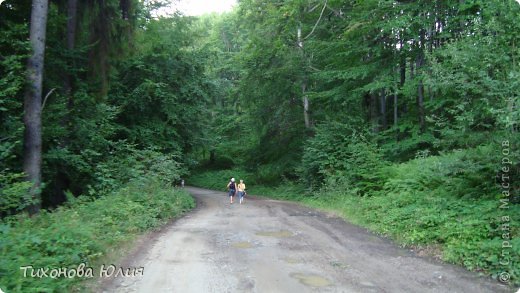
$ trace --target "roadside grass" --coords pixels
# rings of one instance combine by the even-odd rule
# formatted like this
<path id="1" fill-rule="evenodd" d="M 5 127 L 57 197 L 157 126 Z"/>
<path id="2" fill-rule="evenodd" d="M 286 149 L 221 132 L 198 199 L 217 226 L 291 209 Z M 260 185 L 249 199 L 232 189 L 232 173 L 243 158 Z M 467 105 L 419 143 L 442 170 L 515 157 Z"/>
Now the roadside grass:
<path id="1" fill-rule="evenodd" d="M 303 186 L 293 183 L 285 182 L 278 186 L 269 186 L 255 185 L 254 180 L 246 183 L 250 194 L 265 196 L 276 199 L 297 201 L 307 206 L 332 212 L 344 218 L 350 222 L 367 228 L 375 233 L 392 239 L 401 246 L 423 251 L 433 257 L 438 257 L 447 262 L 464 266 L 469 270 L 499 279 L 501 273 L 508 273 L 512 284 L 520 285 L 520 241 L 518 237 L 520 205 L 511 204 L 508 209 L 500 209 L 499 197 L 492 199 L 450 196 L 445 193 L 438 193 L 428 189 L 417 190 L 406 188 L 394 188 L 359 197 L 354 190 L 334 188 L 311 192 L 307 191 Z M 231 176 L 238 177 L 237 173 L 247 178 L 254 178 L 254 174 L 249 174 L 241 170 L 220 170 L 195 174 L 190 177 L 190 184 L 201 187 L 222 190 Z M 506 222 L 504 216 L 510 217 Z"/>
<path id="2" fill-rule="evenodd" d="M 153 178 L 133 180 L 118 190 L 94 200 L 84 197 L 75 198 L 67 205 L 50 212 L 43 211 L 32 219 L 22 215 L 3 220 L 0 224 L 0 288 L 7 292 L 53 292 L 84 291 L 88 281 L 99 278 L 101 264 L 109 265 L 123 255 L 118 250 L 125 247 L 144 232 L 155 228 L 191 209 L 195 206 L 194 200 L 186 191 L 175 189 Z M 23 276 L 22 266 L 32 266 L 35 271 L 39 268 L 76 268 L 82 263 L 93 268 L 93 278 L 69 278 L 31 277 L 31 270 L 27 269 L 27 277 Z"/>

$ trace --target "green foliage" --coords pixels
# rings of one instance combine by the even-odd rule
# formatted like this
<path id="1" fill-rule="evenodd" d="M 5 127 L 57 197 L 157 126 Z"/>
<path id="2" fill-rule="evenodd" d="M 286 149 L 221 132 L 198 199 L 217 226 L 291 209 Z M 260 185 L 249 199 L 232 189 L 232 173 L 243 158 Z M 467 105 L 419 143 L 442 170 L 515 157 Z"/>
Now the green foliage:
<path id="1" fill-rule="evenodd" d="M 434 196 L 450 195 L 456 197 L 462 197 L 470 199 L 488 199 L 495 198 L 497 193 L 497 183 L 499 183 L 499 178 L 502 156 L 499 146 L 500 142 L 495 145 L 488 145 L 466 150 L 458 150 L 438 156 L 421 157 L 402 164 L 392 166 L 387 172 L 391 175 L 384 184 L 384 192 L 399 192 L 399 190 L 405 190 L 427 192 Z M 511 172 L 511 180 L 517 180 L 518 175 Z M 514 154 L 514 160 L 518 160 L 518 154 Z M 490 180 L 484 180 L 481 178 L 490 178 Z"/>
<path id="2" fill-rule="evenodd" d="M 376 146 L 366 138 L 366 133 L 358 131 L 347 125 L 340 123 L 329 123 L 320 125 L 316 129 L 316 134 L 313 138 L 309 139 L 303 155 L 301 168 L 302 170 L 302 178 L 306 181 L 307 185 L 314 187 L 319 187 L 324 183 L 326 188 L 336 188 L 338 185 L 342 187 L 351 189 L 363 196 L 367 192 L 379 190 L 382 185 L 384 178 L 383 170 L 385 165 L 382 156 Z"/>
<path id="3" fill-rule="evenodd" d="M 69 291 L 76 287 L 84 279 L 78 278 L 60 278 L 56 279 L 23 277 L 21 266 L 31 265 L 35 268 L 60 268 L 64 267 L 75 268 L 82 263 L 94 268 L 94 276 L 99 274 L 100 263 L 106 263 L 112 257 L 111 253 L 124 242 L 129 242 L 142 232 L 158 226 L 194 207 L 194 201 L 185 191 L 174 189 L 154 178 L 142 177 L 110 193 L 102 194 L 102 198 L 92 201 L 83 196 L 67 207 L 61 207 L 52 212 L 43 212 L 39 215 L 29 219 L 22 216 L 5 220 L 0 223 L 0 283 L 6 292 L 25 291 L 53 292 L 60 291 Z"/>
<path id="4" fill-rule="evenodd" d="M 217 190 L 227 190 L 226 187 L 231 178 L 235 178 L 237 181 L 243 179 L 247 187 L 256 185 L 257 183 L 256 179 L 254 175 L 242 169 L 235 168 L 237 169 L 220 170 L 216 171 L 210 171 L 194 173 L 186 179 L 186 184 Z"/>
<path id="5" fill-rule="evenodd" d="M 471 36 L 458 40 L 434 51 L 431 55 L 431 74 L 426 77 L 426 83 L 441 94 L 442 98 L 429 104 L 432 114 L 430 118 L 436 132 L 441 134 L 443 139 L 437 142 L 445 149 L 471 146 L 475 146 L 486 141 L 490 131 L 501 129 L 511 129 L 514 120 L 518 118 L 518 110 L 513 106 L 518 99 L 518 93 L 520 89 L 518 79 L 519 69 L 516 60 L 520 52 L 516 44 L 519 40 L 517 35 L 510 32 L 519 30 L 518 17 L 520 6 L 510 1 L 489 1 L 481 5 L 482 21 L 472 27 L 473 32 Z"/>
<path id="6" fill-rule="evenodd" d="M 139 45 L 135 54 L 125 60 L 120 62 L 117 75 L 118 79 L 110 93 L 109 100 L 120 109 L 117 119 L 122 128 L 119 135 L 143 148 L 150 147 L 158 147 L 169 152 L 190 152 L 201 140 L 204 119 L 200 119 L 205 113 L 204 106 L 208 96 L 209 89 L 208 82 L 203 72 L 202 60 L 204 56 L 197 50 L 190 50 L 192 40 L 189 36 L 191 31 L 188 26 L 189 20 L 177 17 L 169 19 L 159 19 L 151 21 L 146 25 L 146 29 L 138 31 L 136 38 Z"/>
<path id="7" fill-rule="evenodd" d="M 26 208 L 34 203 L 33 198 L 29 197 L 28 191 L 31 186 L 31 182 L 23 181 L 24 177 L 24 174 L 18 174 L 8 173 L 3 170 L 0 174 L 0 217 L 4 217 L 11 214 L 23 211 Z"/>
<path id="8" fill-rule="evenodd" d="M 73 98 L 76 106 L 68 115 L 63 103 L 59 103 L 64 97 L 56 96 L 53 102 L 48 103 L 44 112 L 44 140 L 45 150 L 44 155 L 43 176 L 47 184 L 44 190 L 44 205 L 57 205 L 55 198 L 60 198 L 60 190 L 68 190 L 76 195 L 85 194 L 88 190 L 88 186 L 94 184 L 97 179 L 96 175 L 97 165 L 105 163 L 115 154 L 110 152 L 119 147 L 123 151 L 122 142 L 117 141 L 115 137 L 116 133 L 121 127 L 115 121 L 119 108 L 106 103 L 96 103 L 91 95 L 82 91 L 77 91 Z M 68 121 L 68 125 L 63 125 L 63 121 Z M 56 115 L 46 115 L 45 113 L 53 113 Z M 132 155 L 129 151 L 126 155 Z"/>
<path id="9" fill-rule="evenodd" d="M 15 109 L 12 107 L 20 104 L 19 102 L 9 98 L 17 95 L 24 88 L 25 80 L 23 73 L 25 69 L 24 61 L 28 54 L 28 42 L 25 40 L 20 40 L 26 34 L 27 26 L 23 25 L 8 24 L 7 28 L 0 30 L 0 48 L 2 52 L 2 55 L 0 59 L 0 71 L 2 74 L 0 80 L 0 112 L 6 112 Z M 9 55 L 4 56 L 7 52 Z"/>
<path id="10" fill-rule="evenodd" d="M 149 173 L 149 168 L 161 169 L 162 177 L 175 182 L 184 171 L 180 164 L 193 163 L 181 154 L 189 152 L 203 142 L 205 103 L 211 90 L 203 66 L 206 57 L 201 50 L 193 50 L 191 19 L 177 16 L 171 18 L 153 19 L 144 4 L 134 0 L 124 1 L 129 13 L 123 17 L 119 1 L 110 0 L 101 2 L 79 2 L 74 49 L 65 44 L 67 32 L 67 1 L 51 3 L 48 18 L 43 96 L 53 90 L 46 100 L 42 115 L 43 137 L 43 180 L 45 184 L 42 194 L 44 207 L 54 207 L 66 201 L 65 193 L 69 192 L 76 196 L 83 194 L 102 194 L 119 187 L 131 179 Z M 13 174 L 21 172 L 23 127 L 22 120 L 26 59 L 29 47 L 27 13 L 30 9 L 26 2 L 9 1 L 0 6 L 0 148 L 0 170 L 10 169 Z"/>
<path id="11" fill-rule="evenodd" d="M 21 146 L 21 136 L 23 130 L 21 120 L 23 109 L 22 100 L 18 98 L 23 94 L 25 83 L 25 61 L 28 55 L 29 47 L 28 41 L 26 36 L 27 24 L 18 24 L 1 20 L 0 23 L 0 125 L 0 171 L 8 168 L 21 171 L 17 165 L 18 160 L 17 155 L 19 155 Z"/>
<path id="12" fill-rule="evenodd" d="M 139 150 L 130 145 L 125 142 L 114 143 L 111 152 L 112 156 L 107 161 L 99 163 L 96 167 L 94 174 L 95 182 L 92 190 L 88 191 L 94 195 L 99 193 L 104 194 L 110 191 L 118 188 L 130 181 L 144 177 L 145 178 L 153 177 L 163 182 L 168 182 L 172 183 L 180 181 L 181 176 L 186 174 L 186 170 L 180 164 L 178 158 L 173 155 L 167 155 L 151 149 L 143 150 Z"/>
<path id="13" fill-rule="evenodd" d="M 268 165 L 262 165 L 252 169 L 248 169 L 237 167 L 230 169 L 206 170 L 203 168 L 194 169 L 192 173 L 187 179 L 186 184 L 219 190 L 225 187 L 231 178 L 235 178 L 237 180 L 243 179 L 246 183 L 251 185 L 278 186 L 283 183 L 289 183 L 288 178 L 283 175 L 284 168 L 276 164 L 272 164 Z"/>

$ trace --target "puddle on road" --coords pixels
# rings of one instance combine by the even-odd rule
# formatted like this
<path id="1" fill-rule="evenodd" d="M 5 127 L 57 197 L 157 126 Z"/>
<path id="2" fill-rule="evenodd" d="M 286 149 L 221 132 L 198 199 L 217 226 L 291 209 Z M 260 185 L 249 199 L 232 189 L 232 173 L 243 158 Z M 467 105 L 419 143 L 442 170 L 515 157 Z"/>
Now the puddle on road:
<path id="1" fill-rule="evenodd" d="M 232 246 L 236 248 L 243 248 L 241 249 L 251 248 L 253 247 L 251 243 L 249 242 L 235 242 L 237 243 L 233 243 Z"/>
<path id="2" fill-rule="evenodd" d="M 347 269 L 348 267 L 348 265 L 340 262 L 334 261 L 330 262 L 330 264 L 333 268 L 334 267 L 340 269 Z"/>
<path id="3" fill-rule="evenodd" d="M 286 262 L 290 264 L 295 264 L 302 263 L 302 261 L 298 259 L 289 257 L 285 257 L 287 258 L 282 259 Z"/>
<path id="4" fill-rule="evenodd" d="M 290 237 L 294 234 L 289 231 L 285 230 L 280 230 L 282 231 L 264 231 L 256 232 L 256 235 L 261 236 L 274 237 L 279 238 Z"/>
<path id="5" fill-rule="evenodd" d="M 320 276 L 316 275 L 310 275 L 299 273 L 293 273 L 292 272 L 291 277 L 298 279 L 301 283 L 308 286 L 317 287 L 323 287 L 331 285 L 330 281 Z"/>

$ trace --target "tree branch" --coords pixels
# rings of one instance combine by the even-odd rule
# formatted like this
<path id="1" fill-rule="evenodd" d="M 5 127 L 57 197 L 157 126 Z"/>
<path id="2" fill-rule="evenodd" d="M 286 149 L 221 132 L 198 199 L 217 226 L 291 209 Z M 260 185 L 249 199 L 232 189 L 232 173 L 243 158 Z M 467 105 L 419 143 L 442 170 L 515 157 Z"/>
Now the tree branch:
<path id="1" fill-rule="evenodd" d="M 317 26 L 321 20 L 322 17 L 325 9 L 327 6 L 327 1 L 329 0 L 325 0 L 325 2 L 322 9 L 319 17 L 313 28 L 309 34 L 305 37 L 302 39 L 304 40 L 311 36 L 315 30 Z"/>
<path id="2" fill-rule="evenodd" d="M 41 110 L 42 112 L 44 108 L 47 100 L 50 95 L 57 89 L 55 88 L 54 88 L 50 90 L 45 97 L 42 104 Z"/>
<path id="3" fill-rule="evenodd" d="M 313 65 L 308 65 L 308 69 L 309 68 L 317 72 L 320 72 L 321 70 L 312 66 Z"/>
<path id="4" fill-rule="evenodd" d="M 317 4 L 306 12 L 310 13 L 313 12 L 316 8 L 320 6 L 321 5 Z"/>
<path id="5" fill-rule="evenodd" d="M 327 5 L 327 7 L 326 8 L 333 12 L 335 16 L 340 16 L 338 17 L 343 18 L 343 14 L 344 14 L 341 9 L 339 11 L 334 9 Z"/>

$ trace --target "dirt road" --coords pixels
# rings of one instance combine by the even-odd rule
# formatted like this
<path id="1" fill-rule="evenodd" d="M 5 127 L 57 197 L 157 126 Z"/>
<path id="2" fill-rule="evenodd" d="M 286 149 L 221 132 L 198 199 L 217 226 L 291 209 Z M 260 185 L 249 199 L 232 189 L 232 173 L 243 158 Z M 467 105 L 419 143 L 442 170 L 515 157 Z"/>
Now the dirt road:
<path id="1" fill-rule="evenodd" d="M 138 267 L 144 266 L 144 275 L 140 277 L 117 278 L 104 287 L 106 292 L 331 292 L 508 292 L 513 290 L 486 278 L 480 277 L 461 268 L 418 257 L 411 252 L 373 234 L 333 216 L 292 203 L 260 199 L 247 199 L 244 204 L 229 204 L 225 193 L 196 188 L 186 188 L 197 198 L 198 208 L 166 228 L 156 239 L 147 243 L 129 264 Z"/>

